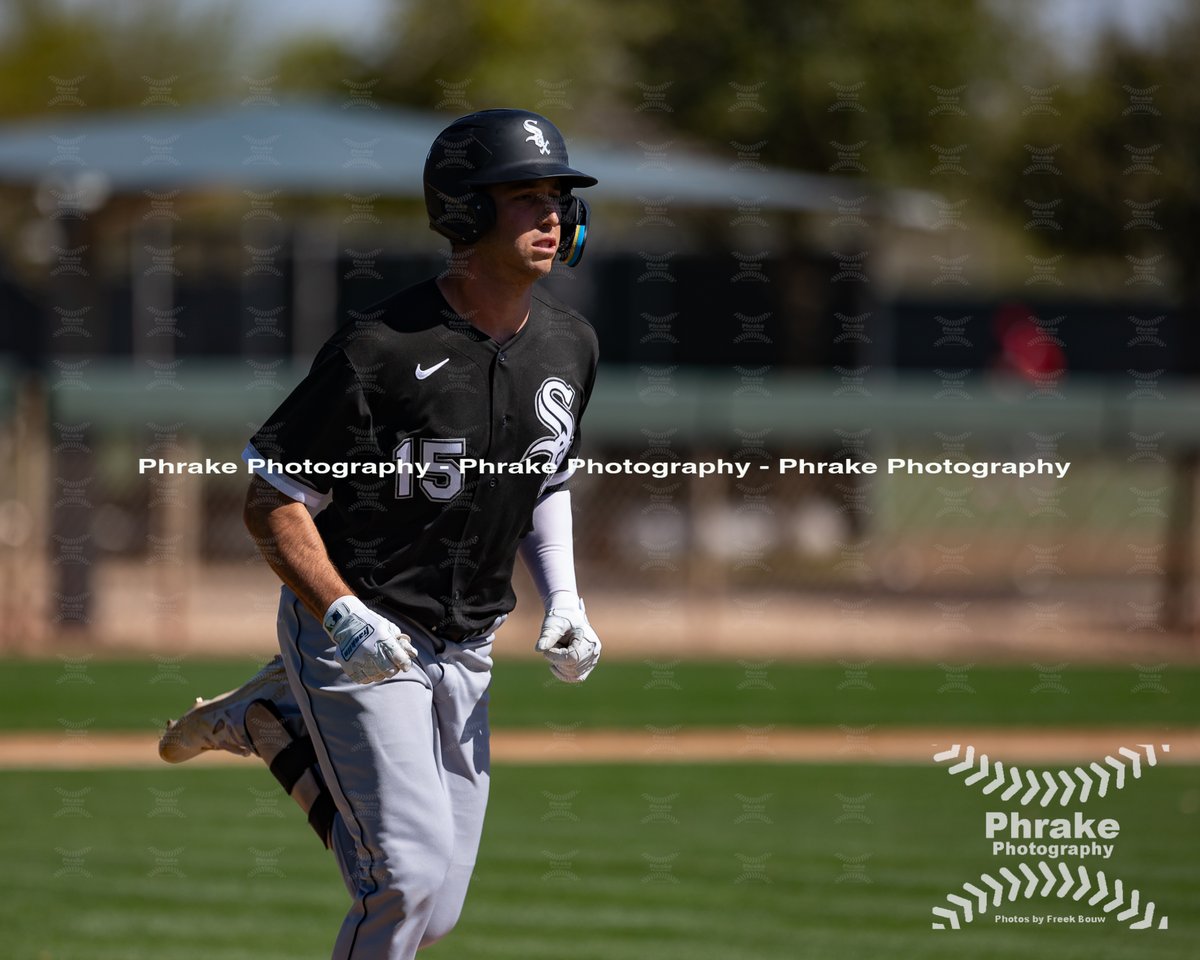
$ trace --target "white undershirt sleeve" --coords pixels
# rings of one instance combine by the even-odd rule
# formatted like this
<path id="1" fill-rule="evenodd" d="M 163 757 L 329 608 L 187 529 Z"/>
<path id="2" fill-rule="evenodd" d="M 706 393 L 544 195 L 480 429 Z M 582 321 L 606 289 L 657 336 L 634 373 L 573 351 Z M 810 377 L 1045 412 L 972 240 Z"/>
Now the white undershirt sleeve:
<path id="1" fill-rule="evenodd" d="M 578 596 L 573 556 L 573 532 L 570 494 L 568 489 L 560 488 L 542 497 L 533 510 L 533 529 L 520 543 L 518 552 L 533 580 L 544 604 L 552 594 L 566 593 L 577 601 Z"/>
<path id="2" fill-rule="evenodd" d="M 332 494 L 315 491 L 297 479 L 281 472 L 273 472 L 266 468 L 255 465 L 252 471 L 277 490 L 292 499 L 303 503 L 311 516 L 315 516 L 331 502 Z M 249 464 L 266 460 L 250 442 L 242 452 L 242 459 Z"/>

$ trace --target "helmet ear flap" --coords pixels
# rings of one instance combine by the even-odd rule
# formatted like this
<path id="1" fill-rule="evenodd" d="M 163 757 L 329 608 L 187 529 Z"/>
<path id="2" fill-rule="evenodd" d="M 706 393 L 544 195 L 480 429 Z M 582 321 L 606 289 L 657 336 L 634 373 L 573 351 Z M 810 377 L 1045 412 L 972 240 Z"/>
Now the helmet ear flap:
<path id="1" fill-rule="evenodd" d="M 469 190 L 457 196 L 446 193 L 427 183 L 425 191 L 426 205 L 430 218 L 430 228 L 453 242 L 472 245 L 495 224 L 496 210 L 493 198 L 485 191 Z"/>
<path id="2" fill-rule="evenodd" d="M 476 203 L 476 222 L 477 232 L 471 242 L 477 240 L 491 229 L 496 224 L 497 214 L 494 198 L 485 190 L 475 191 Z"/>

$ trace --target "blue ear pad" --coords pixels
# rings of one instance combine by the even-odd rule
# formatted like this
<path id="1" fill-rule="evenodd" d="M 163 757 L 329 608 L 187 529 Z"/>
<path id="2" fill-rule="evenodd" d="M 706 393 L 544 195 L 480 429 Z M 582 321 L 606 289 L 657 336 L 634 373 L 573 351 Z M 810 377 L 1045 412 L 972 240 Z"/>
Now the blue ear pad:
<path id="1" fill-rule="evenodd" d="M 557 254 L 558 259 L 570 267 L 576 266 L 582 258 L 587 238 L 590 209 L 586 201 L 569 194 L 564 200 L 564 206 L 562 216 L 561 239 Z"/>

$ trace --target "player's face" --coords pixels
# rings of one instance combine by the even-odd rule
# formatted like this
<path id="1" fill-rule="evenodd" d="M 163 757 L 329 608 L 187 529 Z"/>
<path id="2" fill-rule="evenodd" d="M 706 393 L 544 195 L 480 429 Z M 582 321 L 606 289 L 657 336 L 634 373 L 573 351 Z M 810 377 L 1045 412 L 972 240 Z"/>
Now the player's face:
<path id="1" fill-rule="evenodd" d="M 479 243 L 480 251 L 497 269 L 527 278 L 535 279 L 550 273 L 561 237 L 560 200 L 562 193 L 560 182 L 555 177 L 493 186 L 489 188 L 496 206 L 496 224 Z"/>

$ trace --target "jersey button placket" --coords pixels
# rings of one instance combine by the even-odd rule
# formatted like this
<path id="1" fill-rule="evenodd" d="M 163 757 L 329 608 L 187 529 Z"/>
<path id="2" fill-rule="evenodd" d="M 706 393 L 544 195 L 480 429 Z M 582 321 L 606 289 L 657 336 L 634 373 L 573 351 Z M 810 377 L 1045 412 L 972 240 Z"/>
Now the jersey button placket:
<path id="1" fill-rule="evenodd" d="M 507 433 L 512 417 L 507 413 L 503 413 L 500 418 L 500 427 Z M 494 475 L 489 482 L 490 487 L 495 488 L 498 484 L 498 480 Z M 501 439 L 501 445 L 507 446 L 507 437 Z"/>
<path id="2" fill-rule="evenodd" d="M 507 386 L 502 383 L 505 378 L 497 375 L 500 371 L 499 365 L 491 379 L 491 386 L 487 422 L 493 425 L 487 443 L 487 449 L 480 451 L 480 456 L 484 459 L 493 459 L 498 447 L 503 449 L 503 444 L 498 442 L 495 414 L 496 410 L 503 407 L 503 399 L 507 394 Z M 461 555 L 454 560 L 452 572 L 452 581 L 455 586 L 452 595 L 455 608 L 461 604 L 463 593 L 462 587 L 469 586 L 472 579 L 472 565 L 464 562 L 465 558 Z M 496 476 L 489 476 L 484 484 L 481 477 L 472 496 L 473 504 L 478 504 L 485 487 L 489 489 L 495 488 L 498 482 Z M 470 539 L 475 525 L 472 515 L 474 511 L 468 511 L 465 516 L 461 536 L 464 544 Z M 496 357 L 498 364 L 506 364 L 507 358 L 505 353 L 500 351 Z"/>
<path id="3" fill-rule="evenodd" d="M 501 390 L 501 378 L 496 377 L 496 388 L 493 393 L 492 401 L 494 410 L 498 407 L 502 408 L 506 407 L 507 390 Z M 499 419 L 499 425 L 502 431 L 507 428 L 511 419 L 508 413 L 503 413 Z M 498 364 L 505 364 L 507 360 L 507 353 L 501 350 L 497 356 Z M 498 478 L 493 476 L 489 479 L 488 486 L 494 490 L 498 485 Z M 507 446 L 505 439 L 500 437 L 498 446 L 503 450 Z"/>

